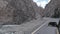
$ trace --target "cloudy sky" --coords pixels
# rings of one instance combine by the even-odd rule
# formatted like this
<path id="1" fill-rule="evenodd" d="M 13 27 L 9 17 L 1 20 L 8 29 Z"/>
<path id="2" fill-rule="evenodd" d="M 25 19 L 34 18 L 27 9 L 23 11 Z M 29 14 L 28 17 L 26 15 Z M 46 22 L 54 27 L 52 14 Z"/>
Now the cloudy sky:
<path id="1" fill-rule="evenodd" d="M 43 7 L 41 8 L 45 8 L 46 4 L 49 4 L 47 3 L 51 0 L 32 0 L 38 4 L 36 5 Z"/>

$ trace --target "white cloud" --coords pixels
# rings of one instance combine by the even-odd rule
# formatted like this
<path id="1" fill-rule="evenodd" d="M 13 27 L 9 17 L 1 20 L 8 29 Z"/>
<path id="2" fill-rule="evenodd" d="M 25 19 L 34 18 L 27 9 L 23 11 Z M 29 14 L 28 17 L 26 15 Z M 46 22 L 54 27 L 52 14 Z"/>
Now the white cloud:
<path id="1" fill-rule="evenodd" d="M 37 2 L 39 0 L 34 0 L 32 1 Z"/>
<path id="2" fill-rule="evenodd" d="M 48 4 L 48 2 L 50 2 L 50 0 L 48 0 L 46 1 L 46 0 L 42 1 L 40 0 L 40 2 L 38 2 L 39 0 L 32 0 L 37 3 L 37 5 L 42 7 L 45 8 L 46 4 Z M 47 1 L 49 1 L 47 2 Z"/>
<path id="3" fill-rule="evenodd" d="M 45 8 L 45 7 L 47 3 L 46 1 L 41 1 L 40 4 L 41 7 Z"/>

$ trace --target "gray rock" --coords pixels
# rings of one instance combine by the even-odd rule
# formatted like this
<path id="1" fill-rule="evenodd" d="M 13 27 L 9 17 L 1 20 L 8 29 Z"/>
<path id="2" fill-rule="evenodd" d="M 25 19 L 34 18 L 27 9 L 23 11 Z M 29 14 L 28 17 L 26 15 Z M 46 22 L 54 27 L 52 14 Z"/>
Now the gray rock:
<path id="1" fill-rule="evenodd" d="M 0 6 L 1 4 L 0 8 L 1 6 L 0 11 L 0 22 L 3 22 L 5 24 L 19 24 L 24 23 L 30 21 L 34 19 L 38 19 L 36 17 L 38 16 L 35 14 L 39 13 L 40 9 L 39 8 L 36 4 L 36 3 L 31 0 L 0 0 Z M 1 1 L 2 1 L 2 2 L 1 3 Z M 39 15 L 39 17 L 40 17 L 40 16 Z"/>
<path id="2" fill-rule="evenodd" d="M 45 17 L 50 17 L 59 18 L 60 16 L 60 0 L 52 0 L 46 5 L 45 9 L 44 14 Z"/>

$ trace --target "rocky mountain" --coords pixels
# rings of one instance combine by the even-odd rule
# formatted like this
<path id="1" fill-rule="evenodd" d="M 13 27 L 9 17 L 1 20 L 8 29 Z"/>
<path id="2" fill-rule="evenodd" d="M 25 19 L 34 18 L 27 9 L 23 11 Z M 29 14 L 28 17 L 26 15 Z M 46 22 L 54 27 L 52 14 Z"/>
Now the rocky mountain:
<path id="1" fill-rule="evenodd" d="M 34 2 L 31 0 L 0 0 L 0 21 L 2 25 L 3 23 L 6 24 L 20 24 L 24 22 L 31 21 L 29 20 L 37 19 L 37 15 L 36 14 L 41 10 L 39 9 L 38 8 L 38 7 L 35 2 Z"/>
<path id="2" fill-rule="evenodd" d="M 59 18 L 60 16 L 60 0 L 51 0 L 46 6 L 44 12 L 44 16 L 46 17 L 50 17 Z"/>

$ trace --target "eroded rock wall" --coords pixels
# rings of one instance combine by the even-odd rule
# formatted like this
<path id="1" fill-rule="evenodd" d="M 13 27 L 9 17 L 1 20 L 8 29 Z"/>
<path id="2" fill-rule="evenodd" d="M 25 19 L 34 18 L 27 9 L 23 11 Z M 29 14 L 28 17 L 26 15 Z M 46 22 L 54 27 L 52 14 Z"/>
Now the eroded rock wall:
<path id="1" fill-rule="evenodd" d="M 30 21 L 31 20 L 36 19 L 36 13 L 38 9 L 37 10 L 38 6 L 35 4 L 37 3 L 35 3 L 31 0 L 0 0 L 0 22 L 1 22 L 5 24 L 10 24 L 8 23 L 13 24 L 20 24 L 24 22 Z"/>
<path id="2" fill-rule="evenodd" d="M 59 13 L 60 15 L 60 0 L 51 0 L 46 6 L 44 12 L 44 16 L 47 17 L 60 17 Z"/>

